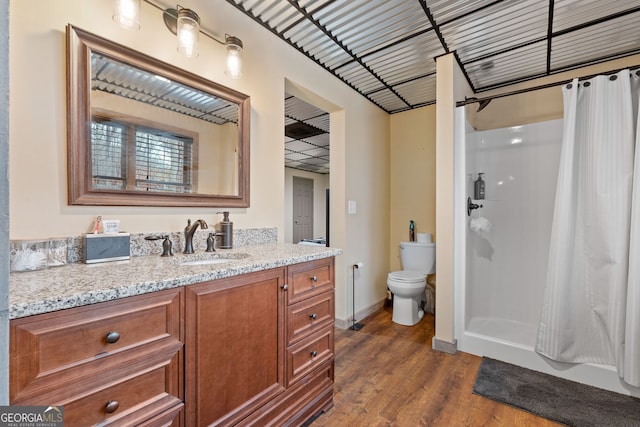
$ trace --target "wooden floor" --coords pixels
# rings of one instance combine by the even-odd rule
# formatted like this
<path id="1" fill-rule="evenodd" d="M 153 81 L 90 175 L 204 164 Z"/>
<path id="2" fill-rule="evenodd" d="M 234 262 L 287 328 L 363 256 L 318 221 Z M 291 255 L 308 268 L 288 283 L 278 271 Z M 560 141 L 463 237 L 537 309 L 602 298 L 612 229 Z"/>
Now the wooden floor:
<path id="1" fill-rule="evenodd" d="M 461 352 L 451 355 L 431 350 L 431 343 L 434 332 L 434 317 L 428 314 L 418 325 L 410 328 L 391 322 L 391 310 L 386 308 L 359 322 L 366 324 L 360 331 L 346 330 L 336 330 L 335 346 L 336 350 L 334 407 L 313 422 L 311 427 L 332 426 L 399 426 L 530 426 L 543 427 L 560 425 L 517 409 L 473 394 L 472 390 L 481 358 Z"/>

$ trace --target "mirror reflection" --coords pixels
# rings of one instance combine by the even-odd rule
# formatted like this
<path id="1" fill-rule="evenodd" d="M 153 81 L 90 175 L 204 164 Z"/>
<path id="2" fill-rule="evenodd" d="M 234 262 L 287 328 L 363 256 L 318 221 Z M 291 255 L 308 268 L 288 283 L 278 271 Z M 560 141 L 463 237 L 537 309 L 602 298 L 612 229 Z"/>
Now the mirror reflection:
<path id="1" fill-rule="evenodd" d="M 128 64 L 123 63 L 96 52 L 91 52 L 91 107 L 92 111 L 91 134 L 91 184 L 93 189 L 98 189 L 231 195 L 237 195 L 238 105 Z"/>
<path id="2" fill-rule="evenodd" d="M 69 122 L 70 126 L 69 157 L 70 203 L 75 204 L 161 205 L 171 206 L 221 206 L 248 207 L 248 128 L 249 98 L 245 95 L 111 42 L 69 26 Z M 82 89 L 75 90 L 74 80 L 89 87 L 85 104 Z M 88 56 L 88 67 L 82 67 L 82 55 Z"/>

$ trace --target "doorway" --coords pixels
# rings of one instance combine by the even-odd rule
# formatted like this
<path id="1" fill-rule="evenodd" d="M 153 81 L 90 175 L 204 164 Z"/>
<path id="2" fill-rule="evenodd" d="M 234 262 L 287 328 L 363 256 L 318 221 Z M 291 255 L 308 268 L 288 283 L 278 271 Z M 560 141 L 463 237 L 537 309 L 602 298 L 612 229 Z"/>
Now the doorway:
<path id="1" fill-rule="evenodd" d="M 306 239 L 313 239 L 314 221 L 313 222 L 314 206 L 314 180 L 295 176 L 293 178 L 293 208 L 292 213 L 293 222 L 292 226 L 293 234 L 293 243 L 297 243 Z"/>
<path id="2" fill-rule="evenodd" d="M 284 154 L 285 172 L 285 242 L 296 243 L 303 241 L 305 243 L 326 244 L 329 234 L 328 224 L 329 218 L 327 192 L 330 186 L 330 131 L 329 126 L 330 116 L 328 112 L 285 92 L 284 100 L 285 104 Z"/>

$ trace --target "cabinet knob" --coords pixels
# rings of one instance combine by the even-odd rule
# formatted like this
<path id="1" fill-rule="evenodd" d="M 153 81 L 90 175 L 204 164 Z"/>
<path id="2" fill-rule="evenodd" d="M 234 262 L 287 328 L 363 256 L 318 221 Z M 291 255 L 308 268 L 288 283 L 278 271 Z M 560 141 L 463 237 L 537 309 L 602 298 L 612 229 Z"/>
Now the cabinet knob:
<path id="1" fill-rule="evenodd" d="M 105 407 L 105 412 L 107 413 L 111 413 L 115 412 L 118 408 L 119 406 L 119 402 L 114 400 L 112 400 L 107 403 Z"/>
<path id="2" fill-rule="evenodd" d="M 311 357 L 314 357 L 314 359 L 317 355 L 317 351 L 313 351 L 311 352 L 310 353 Z"/>
<path id="3" fill-rule="evenodd" d="M 288 286 L 287 284 L 283 284 L 282 286 L 281 284 L 281 290 L 282 288 L 285 292 L 286 291 L 288 290 Z"/>
<path id="4" fill-rule="evenodd" d="M 110 332 L 106 335 L 106 342 L 110 344 L 115 343 L 120 339 L 120 335 L 118 332 L 114 331 Z"/>
<path id="5" fill-rule="evenodd" d="M 309 317 L 313 320 L 316 320 L 317 318 L 317 314 L 315 313 L 312 314 L 311 313 Z"/>
<path id="6" fill-rule="evenodd" d="M 313 282 L 317 282 L 318 279 L 317 276 L 312 276 L 311 279 Z"/>

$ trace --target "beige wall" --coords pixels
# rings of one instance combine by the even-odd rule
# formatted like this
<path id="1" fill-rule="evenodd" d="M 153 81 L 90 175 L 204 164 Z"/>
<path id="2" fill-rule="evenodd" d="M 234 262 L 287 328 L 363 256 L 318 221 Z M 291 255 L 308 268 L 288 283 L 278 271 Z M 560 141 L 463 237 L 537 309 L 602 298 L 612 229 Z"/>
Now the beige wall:
<path id="1" fill-rule="evenodd" d="M 436 249 L 436 271 L 437 277 L 436 290 L 436 310 L 438 314 L 436 318 L 435 335 L 433 341 L 434 348 L 451 352 L 455 351 L 454 320 L 454 284 L 456 277 L 456 266 L 454 260 L 454 252 L 456 248 L 454 240 L 454 219 L 461 208 L 460 197 L 456 197 L 455 176 L 455 155 L 456 151 L 455 124 L 455 102 L 472 93 L 452 53 L 437 58 L 437 96 L 438 102 L 436 108 L 437 119 L 436 124 L 436 178 L 437 182 L 436 203 L 436 227 L 438 238 Z"/>
<path id="2" fill-rule="evenodd" d="M 435 144 L 436 106 L 432 105 L 417 109 L 391 115 L 390 187 L 390 231 L 389 264 L 390 272 L 401 269 L 399 254 L 399 242 L 409 240 L 409 221 L 414 219 L 417 233 L 432 233 L 435 241 L 436 222 L 435 217 L 436 205 L 436 148 Z"/>
<path id="3" fill-rule="evenodd" d="M 223 39 L 226 32 L 241 38 L 244 44 L 244 77 L 234 81 L 224 74 L 224 47 L 201 36 L 199 57 L 187 59 L 177 54 L 175 36 L 165 28 L 160 11 L 142 2 L 141 30 L 134 32 L 121 29 L 111 19 L 111 2 L 106 0 L 19 0 L 11 3 L 10 34 L 10 239 L 20 239 L 75 235 L 85 232 L 97 215 L 121 220 L 121 229 L 133 232 L 150 232 L 183 229 L 188 218 L 202 218 L 211 223 L 220 221 L 219 208 L 161 208 L 68 206 L 66 191 L 65 26 L 69 23 L 247 94 L 251 96 L 251 207 L 244 209 L 230 209 L 235 228 L 277 227 L 280 241 L 284 240 L 285 200 L 284 144 L 283 140 L 285 83 L 289 78 L 302 91 L 307 90 L 330 104 L 332 131 L 331 140 L 332 244 L 345 250 L 336 263 L 336 314 L 339 319 L 347 317 L 347 279 L 352 261 L 361 260 L 368 266 L 356 304 L 365 308 L 384 295 L 380 281 L 388 267 L 389 143 L 389 115 L 224 1 L 192 0 L 182 6 L 194 8 L 201 16 L 203 28 Z M 346 218 L 346 198 L 358 198 L 358 218 Z"/>

